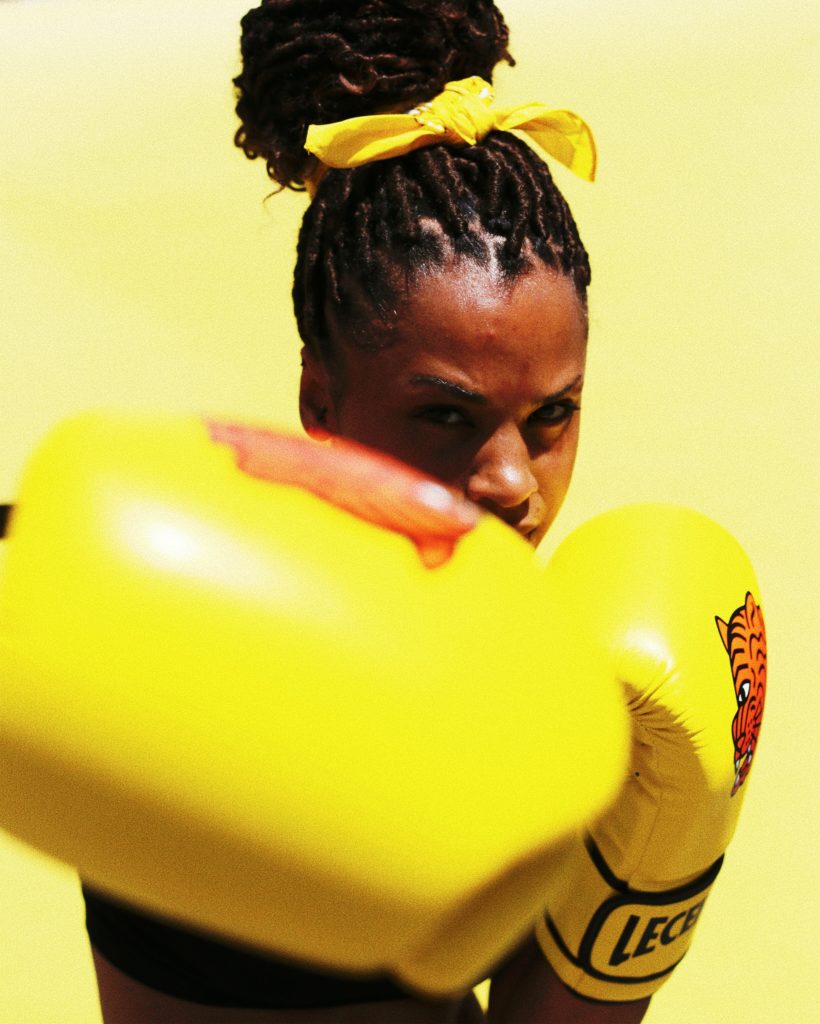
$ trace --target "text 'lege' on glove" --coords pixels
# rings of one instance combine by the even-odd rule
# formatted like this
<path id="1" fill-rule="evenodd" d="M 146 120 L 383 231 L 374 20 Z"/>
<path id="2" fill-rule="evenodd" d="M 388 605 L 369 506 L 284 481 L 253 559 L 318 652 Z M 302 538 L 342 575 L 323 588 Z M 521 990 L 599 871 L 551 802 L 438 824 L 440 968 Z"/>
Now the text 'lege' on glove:
<path id="1" fill-rule="evenodd" d="M 736 825 L 758 739 L 766 688 L 766 641 L 758 585 L 748 559 L 736 541 L 712 520 L 683 508 L 648 504 L 607 512 L 581 527 L 561 545 L 547 568 L 550 590 L 560 594 L 575 612 L 573 629 L 565 642 L 574 648 L 605 642 L 609 673 L 622 684 L 632 724 L 632 752 L 628 773 L 617 800 L 583 833 L 566 859 L 536 934 L 548 961 L 569 988 L 586 997 L 604 1001 L 629 1001 L 647 997 L 663 983 L 690 945 L 696 924 Z"/>

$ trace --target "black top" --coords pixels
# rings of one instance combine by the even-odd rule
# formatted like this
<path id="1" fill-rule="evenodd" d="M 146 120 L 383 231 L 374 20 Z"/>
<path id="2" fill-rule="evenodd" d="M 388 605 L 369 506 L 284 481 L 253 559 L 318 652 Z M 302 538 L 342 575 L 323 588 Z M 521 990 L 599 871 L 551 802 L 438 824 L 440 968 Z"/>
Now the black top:
<path id="1" fill-rule="evenodd" d="M 318 1008 L 358 1003 L 411 998 L 410 994 L 385 977 L 362 978 L 321 972 L 283 960 L 278 960 L 181 927 L 107 897 L 83 885 L 86 908 L 86 926 L 92 945 L 115 967 L 138 982 L 177 998 L 207 1005 L 237 1008 L 277 1009 Z"/>

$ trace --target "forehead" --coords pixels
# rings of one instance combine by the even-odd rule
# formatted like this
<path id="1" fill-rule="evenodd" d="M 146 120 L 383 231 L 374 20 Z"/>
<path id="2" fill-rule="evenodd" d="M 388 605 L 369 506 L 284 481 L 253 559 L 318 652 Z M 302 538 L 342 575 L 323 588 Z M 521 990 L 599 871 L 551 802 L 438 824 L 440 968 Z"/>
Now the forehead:
<path id="1" fill-rule="evenodd" d="M 369 344 L 377 346 L 378 352 L 363 352 L 354 345 L 344 346 L 344 360 L 355 374 L 367 362 L 376 375 L 389 374 L 392 380 L 409 380 L 417 374 L 438 375 L 483 392 L 511 387 L 546 394 L 565 384 L 583 370 L 587 331 L 586 315 L 570 278 L 538 264 L 513 282 L 504 282 L 497 273 L 466 260 L 420 278 L 405 291 L 386 322 L 370 318 L 366 328 Z"/>

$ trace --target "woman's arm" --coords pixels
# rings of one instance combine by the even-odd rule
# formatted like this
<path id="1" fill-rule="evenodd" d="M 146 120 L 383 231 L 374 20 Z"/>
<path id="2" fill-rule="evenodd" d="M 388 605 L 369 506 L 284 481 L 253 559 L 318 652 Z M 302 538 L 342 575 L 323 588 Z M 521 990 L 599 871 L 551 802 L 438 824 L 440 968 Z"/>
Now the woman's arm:
<path id="1" fill-rule="evenodd" d="M 598 1003 L 583 999 L 566 988 L 552 969 L 533 936 L 529 937 L 496 971 L 491 982 L 487 1020 L 489 1024 L 606 1024 L 639 1024 L 643 1019 L 650 1002 L 649 998 L 627 1003 Z"/>

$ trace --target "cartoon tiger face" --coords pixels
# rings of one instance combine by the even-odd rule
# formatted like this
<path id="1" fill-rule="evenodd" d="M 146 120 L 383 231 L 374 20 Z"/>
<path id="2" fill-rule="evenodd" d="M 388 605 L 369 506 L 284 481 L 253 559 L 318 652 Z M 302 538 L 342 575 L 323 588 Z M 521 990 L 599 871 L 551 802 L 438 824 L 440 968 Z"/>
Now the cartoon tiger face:
<path id="1" fill-rule="evenodd" d="M 751 593 L 747 592 L 744 604 L 733 612 L 728 623 L 716 616 L 716 623 L 724 646 L 729 656 L 738 709 L 731 724 L 734 749 L 735 778 L 731 796 L 736 793 L 748 775 L 759 735 L 765 699 L 766 681 L 766 637 L 763 616 Z"/>

